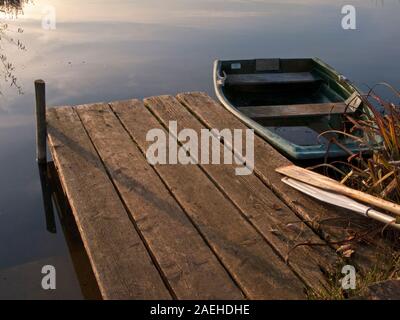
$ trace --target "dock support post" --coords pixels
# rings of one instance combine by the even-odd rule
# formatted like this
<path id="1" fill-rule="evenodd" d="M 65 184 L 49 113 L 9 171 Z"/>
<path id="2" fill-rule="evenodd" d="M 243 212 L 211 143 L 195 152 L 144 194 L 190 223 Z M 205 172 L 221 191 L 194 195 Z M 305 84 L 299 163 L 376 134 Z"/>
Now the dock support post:
<path id="1" fill-rule="evenodd" d="M 36 107 L 36 159 L 39 164 L 43 164 L 47 162 L 47 154 L 46 141 L 47 137 L 46 118 L 46 111 L 45 88 L 45 82 L 42 80 L 36 80 L 35 83 Z"/>

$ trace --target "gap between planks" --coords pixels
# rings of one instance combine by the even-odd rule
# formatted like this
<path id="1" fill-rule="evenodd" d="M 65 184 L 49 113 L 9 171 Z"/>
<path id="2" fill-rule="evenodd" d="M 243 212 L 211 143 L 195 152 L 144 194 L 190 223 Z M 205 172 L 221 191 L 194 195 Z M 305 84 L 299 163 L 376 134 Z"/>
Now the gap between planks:
<path id="1" fill-rule="evenodd" d="M 47 111 L 48 126 L 49 132 L 48 136 L 53 157 L 59 175 L 73 212 L 102 295 L 106 299 L 172 299 L 139 236 L 134 229 L 120 200 L 104 169 L 103 165 L 86 133 L 80 120 L 71 106 L 62 108 L 54 108 Z M 133 267 L 137 271 L 134 273 L 129 272 Z"/>
<path id="2" fill-rule="evenodd" d="M 291 248 L 298 243 L 307 242 L 322 242 L 318 236 L 306 225 L 268 188 L 264 185 L 260 179 L 253 174 L 246 176 L 235 176 L 234 165 L 217 165 L 199 164 L 203 171 L 235 206 L 241 213 L 266 240 L 283 260 L 288 261 L 289 265 L 294 271 L 305 283 L 310 288 L 320 290 L 329 286 L 327 282 L 326 273 L 334 271 L 334 267 L 337 262 L 338 255 L 327 247 L 317 250 L 307 247 L 299 247 L 288 256 Z M 205 128 L 191 113 L 172 96 L 161 96 L 145 99 L 145 104 L 166 130 L 170 121 L 177 121 L 179 131 L 185 128 L 192 128 L 199 136 L 201 130 Z M 224 152 L 233 153 L 221 142 L 220 156 L 222 160 Z M 199 155 L 201 150 L 197 150 Z"/>
<path id="3" fill-rule="evenodd" d="M 86 129 L 106 168 L 113 183 L 119 194 L 150 253 L 156 262 L 174 294 L 178 299 L 236 299 L 243 298 L 241 293 L 205 243 L 193 227 L 183 211 L 169 194 L 164 186 L 112 111 L 108 105 L 102 104 L 76 107 L 76 109 Z"/>
<path id="4" fill-rule="evenodd" d="M 376 228 L 376 224 L 374 224 L 362 217 L 357 216 L 346 210 L 340 210 L 313 200 L 290 187 L 284 184 L 281 180 L 282 176 L 274 170 L 280 166 L 292 164 L 289 160 L 280 154 L 271 146 L 259 136 L 255 136 L 255 173 L 265 184 L 305 222 L 324 239 L 329 242 L 346 239 L 349 236 L 348 231 L 358 234 L 365 234 L 366 230 Z M 223 106 L 211 99 L 207 94 L 200 92 L 178 94 L 177 98 L 188 110 L 208 128 L 215 128 L 219 130 L 231 127 L 238 128 L 247 128 L 239 119 L 229 112 L 222 113 L 221 109 L 226 110 Z M 358 266 L 361 272 L 366 273 L 378 263 L 379 257 L 377 253 L 377 248 L 392 251 L 391 243 L 382 238 L 376 238 L 366 237 L 370 243 L 352 243 L 356 254 L 348 261 Z M 335 249 L 339 246 L 332 245 Z M 374 242 L 375 246 L 369 244 Z"/>
<path id="5" fill-rule="evenodd" d="M 310 204 L 307 204 L 301 196 L 299 200 L 300 201 L 288 198 L 290 195 L 294 195 L 299 196 L 294 192 L 290 192 L 290 189 L 287 195 L 286 192 L 279 183 L 280 179 L 277 182 L 277 174 L 271 168 L 271 164 L 269 164 L 270 171 L 266 170 L 267 166 L 265 162 L 265 156 L 266 154 L 271 156 L 267 159 L 272 161 L 272 167 L 277 161 L 281 165 L 289 162 L 281 156 L 273 149 L 274 153 L 267 148 L 272 148 L 264 142 L 264 144 L 259 141 L 260 138 L 256 138 L 256 153 L 257 151 L 257 143 L 264 148 L 265 148 L 262 153 L 264 161 L 261 161 L 261 167 L 257 166 L 258 162 L 261 158 L 256 154 L 256 168 L 255 170 L 257 177 L 249 178 L 254 180 L 241 179 L 240 183 L 248 182 L 256 183 L 255 181 L 260 181 L 258 182 L 263 181 L 261 185 L 265 187 L 264 183 L 270 187 L 283 201 L 284 203 L 288 204 L 290 208 L 296 212 L 303 220 L 305 217 L 309 218 L 311 217 L 316 218 L 316 211 L 320 205 L 313 201 L 309 200 Z M 236 122 L 231 119 L 233 116 L 220 106 L 215 103 L 208 97 L 202 94 L 188 94 L 184 95 L 179 95 L 178 98 L 183 105 L 179 104 L 183 109 L 189 111 L 191 118 L 183 117 L 183 120 L 188 121 L 190 118 L 190 123 L 198 128 L 199 124 L 203 127 L 214 127 L 220 129 L 225 127 L 220 124 L 223 123 L 230 123 L 231 128 L 234 125 L 235 128 L 242 128 L 243 124 L 240 122 L 238 123 L 242 126 L 236 126 L 238 120 L 235 118 Z M 279 243 L 279 240 L 274 240 L 264 227 L 268 225 L 263 226 L 262 219 L 258 221 L 259 217 L 255 215 L 256 218 L 252 217 L 248 217 L 246 214 L 252 210 L 248 203 L 246 203 L 245 199 L 237 199 L 233 195 L 238 191 L 233 191 L 236 189 L 229 190 L 228 186 L 223 184 L 222 178 L 226 172 L 224 173 L 225 168 L 222 168 L 220 172 L 218 170 L 214 171 L 211 167 L 199 166 L 201 171 L 205 177 L 207 177 L 211 182 L 216 191 L 222 194 L 225 200 L 229 200 L 236 212 L 237 212 L 249 222 L 252 227 L 268 241 L 270 246 L 272 241 L 272 247 L 274 248 L 274 252 L 279 254 L 281 258 L 284 256 L 285 249 L 288 250 L 283 245 Z M 238 284 L 241 287 L 242 291 L 246 292 L 246 295 L 251 298 L 257 298 L 262 296 L 263 291 L 259 289 L 259 291 L 248 288 L 248 283 L 243 279 L 237 277 L 239 276 L 232 271 L 233 260 L 229 260 L 229 258 L 227 263 L 226 257 L 219 256 L 223 250 L 219 251 L 215 249 L 215 244 L 213 245 L 212 241 L 215 240 L 210 237 L 210 233 L 207 233 L 194 223 L 196 216 L 192 216 L 196 214 L 194 210 L 190 213 L 186 212 L 181 208 L 185 208 L 185 204 L 190 204 L 183 194 L 177 194 L 176 188 L 170 188 L 167 190 L 176 206 L 187 215 L 187 219 L 189 219 L 192 228 L 196 229 L 196 232 L 200 231 L 200 235 L 201 241 L 205 241 L 207 247 L 212 249 L 212 257 L 215 253 L 218 257 L 214 260 L 216 260 L 218 266 L 220 263 L 225 264 L 220 269 L 224 271 L 220 275 L 225 274 L 227 269 L 230 274 L 228 275 L 228 279 L 234 278 L 237 285 Z M 143 106 L 144 110 L 151 111 L 150 116 L 155 120 L 157 125 L 165 128 L 166 121 L 170 118 L 171 114 L 160 112 L 166 110 L 154 107 L 156 99 L 158 98 L 146 99 L 147 109 Z M 173 283 L 175 289 L 170 288 L 173 292 L 179 298 L 185 298 L 184 290 L 184 286 L 180 286 L 180 280 L 182 277 L 179 272 L 172 272 L 168 273 L 169 277 L 164 274 L 165 271 L 160 271 L 163 270 L 161 266 L 158 268 L 160 268 L 159 272 L 163 273 L 163 275 L 168 283 L 167 282 L 167 286 L 169 286 Z M 300 278 L 306 283 L 310 286 L 311 280 L 305 273 L 301 274 L 301 264 L 297 263 L 299 267 L 297 269 L 296 262 L 296 254 L 305 250 L 302 249 L 294 252 L 294 254 L 289 262 L 291 267 Z M 171 186 L 171 184 L 177 183 L 169 174 L 157 167 L 153 167 L 150 169 L 154 171 L 157 177 L 162 182 L 164 189 L 166 185 L 167 186 Z M 140 143 L 131 140 L 138 140 L 134 138 L 134 134 L 132 134 L 132 130 L 138 130 L 135 128 L 127 128 L 125 123 L 124 126 L 125 135 L 129 136 L 130 141 L 129 148 L 132 148 L 131 144 L 140 149 L 141 157 L 144 159 L 143 151 L 145 146 L 144 142 Z M 162 244 L 158 244 L 158 247 L 156 245 L 153 239 L 151 250 L 149 242 L 148 244 L 148 248 L 145 248 L 148 253 L 152 252 L 153 256 L 153 262 L 159 263 L 160 262 L 157 260 L 166 261 L 159 257 L 160 253 L 156 256 L 154 256 L 153 251 L 155 247 L 159 248 Z M 124 187 L 123 184 L 118 187 L 117 182 L 113 180 L 112 185 L 113 183 L 114 193 L 116 189 L 117 190 L 122 200 L 124 199 L 123 194 L 121 191 Z M 109 178 L 112 178 L 109 174 L 115 174 L 114 178 L 121 173 L 117 170 L 113 171 L 109 164 L 105 163 L 101 159 L 103 167 L 108 165 Z M 115 293 L 115 289 L 111 295 L 109 288 L 107 293 L 104 292 L 105 286 L 101 287 L 103 295 L 107 298 L 116 297 Z M 132 214 L 132 210 L 129 210 L 128 201 L 124 200 L 124 210 L 126 215 Z M 62 145 L 56 141 L 51 147 L 54 153 L 57 153 L 56 149 L 62 149 Z M 139 296 L 136 292 L 130 292 L 126 294 L 127 290 L 124 296 L 129 298 Z M 104 280 L 97 269 L 95 273 L 99 281 L 105 284 Z M 328 228 L 324 229 L 322 234 L 325 236 L 332 234 L 332 230 Z M 367 261 L 372 260 L 369 252 L 368 247 L 365 251 L 365 257 Z M 91 258 L 92 264 L 96 264 L 99 258 L 93 253 L 94 257 L 89 255 Z M 86 237 L 85 246 L 92 254 L 93 252 L 93 248 L 88 248 L 88 242 L 91 239 L 86 239 L 89 237 Z M 60 159 L 54 161 L 61 172 L 60 167 L 64 166 L 60 165 Z M 213 109 L 218 110 L 217 107 L 221 108 L 223 111 L 219 112 L 219 117 L 217 112 L 215 115 L 215 111 L 213 114 Z M 118 118 L 119 123 L 123 122 L 114 107 L 114 111 Z M 271 204 L 266 204 L 261 201 L 261 208 L 266 208 Z M 217 126 L 211 125 L 217 120 L 221 120 L 221 123 L 218 125 Z M 96 173 L 96 179 L 101 179 L 98 177 L 104 174 L 99 170 L 101 174 Z M 169 268 L 173 269 L 167 264 L 163 266 L 166 271 Z M 107 130 L 110 123 L 106 123 L 104 130 Z M 71 190 L 67 190 L 67 196 L 69 193 L 69 197 L 71 197 Z M 330 209 L 325 209 L 325 212 L 322 212 L 322 215 L 325 214 L 326 210 L 331 214 Z M 138 225 L 139 237 L 141 233 L 143 237 L 143 235 Z M 67 176 L 71 177 L 71 172 L 68 173 L 67 169 Z M 136 121 L 140 121 L 140 116 L 139 119 L 134 119 L 131 121 Z M 235 271 L 239 271 L 243 272 L 243 270 L 238 269 L 234 269 Z M 145 220 L 142 226 L 145 226 L 144 229 L 146 229 Z M 188 298 L 198 298 L 193 295 Z M 178 119 L 174 119 L 178 121 L 178 126 L 181 120 Z M 333 233 L 334 236 L 338 237 L 340 235 Z M 79 161 L 75 159 L 75 164 L 79 163 Z M 131 173 L 136 175 L 138 171 L 133 170 L 135 174 Z M 360 261 L 360 256 L 357 256 L 357 260 Z M 204 115 L 210 114 L 211 111 L 211 117 Z M 165 293 L 165 286 L 164 289 L 160 291 Z M 227 118 L 222 119 L 221 118 L 223 115 Z M 130 208 L 134 207 L 131 202 Z M 149 105 L 150 100 L 153 106 Z M 256 209 L 253 213 L 259 212 Z M 102 143 L 97 140 L 97 144 Z M 112 157 L 108 161 L 113 161 Z M 78 204 L 83 207 L 78 200 Z M 212 116 L 216 115 L 215 120 Z M 80 111 L 78 106 L 77 111 L 82 112 Z M 129 193 L 124 197 L 127 198 Z M 149 273 L 153 274 L 154 270 Z M 195 100 L 193 104 L 192 98 Z M 202 110 L 198 109 L 202 106 Z M 180 112 L 182 117 L 182 109 Z M 82 128 L 84 124 L 81 122 Z M 314 226 L 318 226 L 318 222 Z M 232 287 L 236 287 L 235 283 Z M 187 102 L 192 100 L 192 103 Z M 73 195 L 76 196 L 76 191 Z M 316 272 L 316 269 L 311 271 Z M 86 108 L 81 107 L 82 110 Z M 151 227 L 150 230 L 146 230 L 151 232 Z M 124 131 L 120 131 L 121 134 Z M 109 144 L 111 145 L 110 141 L 109 139 Z M 86 148 L 90 150 L 90 147 Z M 90 151 L 89 154 L 93 154 Z M 91 247 L 94 244 L 90 244 Z M 105 147 L 103 144 L 102 148 Z M 172 114 L 175 116 L 177 114 Z M 94 145 L 95 142 L 92 141 Z M 283 159 L 283 161 L 278 161 Z M 266 190 L 270 189 L 264 188 Z M 97 208 L 100 210 L 102 208 Z M 88 218 L 93 218 L 92 216 Z M 281 228 L 283 226 L 278 226 Z M 235 292 L 240 292 L 239 290 Z M 275 194 L 272 195 L 275 197 Z M 208 106 L 208 108 L 204 106 Z M 133 126 L 134 122 L 132 122 Z M 204 177 L 200 179 L 204 179 Z M 328 253 L 328 257 L 330 256 Z M 190 279 L 190 277 L 186 279 Z M 265 291 L 265 287 L 263 290 Z M 69 134 L 69 132 L 66 133 Z M 259 202 L 256 203 L 259 204 Z M 314 208 L 314 210 L 311 209 Z M 292 214 L 292 212 L 289 213 Z M 292 264 L 295 263 L 295 265 Z M 178 294 L 175 293 L 178 292 Z"/>
<path id="6" fill-rule="evenodd" d="M 267 243 L 241 215 L 237 210 L 215 186 L 198 166 L 178 165 L 156 165 L 152 167 L 157 171 L 177 200 L 197 226 L 236 281 L 249 298 L 256 299 L 268 299 L 304 297 L 302 286 L 297 278 L 275 253 Z M 149 144 L 145 139 L 144 133 L 153 128 L 161 128 L 161 123 L 138 101 L 112 103 L 111 106 L 143 153 Z M 186 177 L 190 177 L 192 181 L 189 185 Z"/>

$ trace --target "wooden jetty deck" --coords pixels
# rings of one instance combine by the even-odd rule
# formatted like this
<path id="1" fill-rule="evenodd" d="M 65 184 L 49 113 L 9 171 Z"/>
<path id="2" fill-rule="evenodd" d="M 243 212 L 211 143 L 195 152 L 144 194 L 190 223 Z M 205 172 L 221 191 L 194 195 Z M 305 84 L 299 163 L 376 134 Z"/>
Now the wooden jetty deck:
<path id="1" fill-rule="evenodd" d="M 151 129 L 158 128 L 165 131 L 172 120 L 178 121 L 178 129 L 190 128 L 199 133 L 201 129 L 245 129 L 244 124 L 204 93 L 188 93 L 174 96 L 162 96 L 145 99 L 52 108 L 47 111 L 48 136 L 51 153 L 66 196 L 70 204 L 102 295 L 104 299 L 305 299 L 309 289 L 319 290 L 328 285 L 326 273 L 337 270 L 336 264 L 342 262 L 333 245 L 324 242 L 345 239 L 351 230 L 354 234 L 364 232 L 369 222 L 345 211 L 323 205 L 285 185 L 274 169 L 290 162 L 260 138 L 255 136 L 255 167 L 252 175 L 236 176 L 233 164 L 150 165 L 145 155 L 150 142 L 146 141 L 146 133 Z M 354 248 L 353 263 L 361 270 L 374 263 L 376 248 L 359 242 Z M 316 243 L 321 245 L 302 245 L 290 250 L 299 243 Z M 379 240 L 380 245 L 386 246 L 383 240 Z"/>

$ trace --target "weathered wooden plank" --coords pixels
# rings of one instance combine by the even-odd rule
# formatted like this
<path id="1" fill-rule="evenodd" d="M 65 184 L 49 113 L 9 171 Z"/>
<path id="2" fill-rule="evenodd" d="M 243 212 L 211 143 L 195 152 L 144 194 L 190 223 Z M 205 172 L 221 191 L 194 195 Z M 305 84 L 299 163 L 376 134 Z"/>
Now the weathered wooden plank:
<path id="1" fill-rule="evenodd" d="M 320 238 L 306 225 L 269 189 L 264 185 L 258 177 L 253 174 L 245 176 L 235 175 L 235 164 L 218 165 L 200 164 L 204 169 L 214 180 L 237 207 L 251 222 L 282 258 L 286 259 L 290 249 L 297 243 L 312 242 L 322 242 Z M 289 263 L 292 268 L 310 288 L 321 289 L 321 285 L 327 287 L 327 280 L 322 270 L 333 271 L 333 267 L 338 257 L 336 253 L 328 247 L 322 247 L 318 250 L 310 247 L 299 247 L 291 253 Z M 170 121 L 177 121 L 178 132 L 185 128 L 191 128 L 200 136 L 201 130 L 206 128 L 173 96 L 153 97 L 147 105 L 167 129 Z M 220 159 L 222 159 L 225 152 L 232 153 L 226 146 L 221 145 Z M 199 147 L 198 154 L 202 153 Z"/>
<path id="2" fill-rule="evenodd" d="M 84 298 L 88 300 L 102 300 L 102 296 L 87 253 L 84 245 L 73 214 L 55 166 L 54 162 L 48 163 L 48 177 L 50 180 L 52 196 L 54 201 L 60 222 L 65 239 L 79 284 Z"/>
<path id="3" fill-rule="evenodd" d="M 303 72 L 299 73 L 277 73 L 243 74 L 231 74 L 227 75 L 226 85 L 252 85 L 271 84 L 294 83 L 304 83 L 315 82 L 321 80 L 321 79 L 308 72 Z"/>
<path id="4" fill-rule="evenodd" d="M 77 114 L 71 107 L 49 109 L 47 113 L 48 123 L 48 135 L 50 143 L 50 148 L 62 183 L 69 201 L 79 229 L 103 298 L 108 299 L 171 299 L 170 295 L 139 236 L 131 222 L 126 211 L 105 171 L 104 167 L 87 135 Z"/>
<path id="5" fill-rule="evenodd" d="M 301 117 L 320 116 L 334 114 L 338 114 L 351 113 L 351 109 L 347 107 L 346 103 L 322 103 L 318 104 L 308 104 L 286 105 L 263 106 L 259 106 L 239 107 L 238 110 L 247 116 L 255 120 L 259 119 L 263 119 L 295 117 Z"/>
<path id="6" fill-rule="evenodd" d="M 354 233 L 363 234 L 363 238 L 371 243 L 375 243 L 375 246 L 366 245 L 363 241 L 353 245 L 355 249 L 355 253 L 352 258 L 354 263 L 358 264 L 360 268 L 367 269 L 376 263 L 377 246 L 390 250 L 390 245 L 381 239 L 372 239 L 364 233 L 371 228 L 371 223 L 363 217 L 360 217 L 344 210 L 340 210 L 314 200 L 286 185 L 281 180 L 282 176 L 275 171 L 276 168 L 286 165 L 291 165 L 290 161 L 280 154 L 270 145 L 260 137 L 255 136 L 255 172 L 293 211 L 316 230 L 325 239 L 334 241 L 339 240 L 344 240 Z M 224 128 L 233 128 L 242 129 L 247 128 L 241 121 L 219 104 L 204 93 L 197 92 L 178 95 L 178 100 L 184 105 L 209 128 L 215 128 L 220 130 Z M 372 227 L 377 226 L 372 223 Z"/>
<path id="7" fill-rule="evenodd" d="M 162 165 L 156 164 L 154 168 L 163 180 L 177 200 L 185 210 L 209 244 L 249 299 L 283 299 L 304 298 L 303 286 L 301 282 L 273 251 L 270 247 L 254 228 L 245 220 L 234 206 L 225 197 L 197 165 L 166 164 Z M 143 105 L 143 104 L 133 100 L 132 103 L 111 105 L 113 109 L 144 154 L 152 142 L 146 141 L 146 134 L 150 129 L 157 128 L 162 129 L 161 125 Z M 148 98 L 145 103 L 152 103 Z"/>
<path id="8" fill-rule="evenodd" d="M 256 59 L 255 62 L 255 68 L 256 72 L 258 72 L 269 71 L 267 72 L 275 71 L 275 72 L 280 70 L 280 59 L 274 58 L 270 59 Z"/>
<path id="9" fill-rule="evenodd" d="M 243 295 L 216 257 L 162 182 L 107 104 L 95 104 L 77 107 L 77 111 L 104 164 L 137 226 L 169 284 L 178 299 L 241 299 Z M 126 102 L 118 102 L 113 105 L 117 108 Z"/>

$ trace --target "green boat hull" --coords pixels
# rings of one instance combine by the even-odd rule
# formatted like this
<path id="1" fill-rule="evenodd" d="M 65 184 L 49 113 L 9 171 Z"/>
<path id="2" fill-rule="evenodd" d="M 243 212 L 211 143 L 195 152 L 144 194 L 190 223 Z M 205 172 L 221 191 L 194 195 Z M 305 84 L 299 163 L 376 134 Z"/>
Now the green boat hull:
<path id="1" fill-rule="evenodd" d="M 360 144 L 342 135 L 332 133 L 320 135 L 324 132 L 343 129 L 344 120 L 343 114 L 314 115 L 296 115 L 267 118 L 256 118 L 249 116 L 247 111 L 261 106 L 270 110 L 278 110 L 273 108 L 287 109 L 306 104 L 310 107 L 316 107 L 330 103 L 343 105 L 358 95 L 358 90 L 351 82 L 328 65 L 316 58 L 311 59 L 267 59 L 214 61 L 214 86 L 217 97 L 222 105 L 238 117 L 278 150 L 292 159 L 299 160 L 342 157 L 347 155 L 351 152 L 360 152 Z M 353 117 L 361 117 L 365 114 L 364 105 L 360 102 L 352 114 Z M 308 137 L 302 138 L 301 130 L 307 132 L 309 141 L 299 141 Z M 329 142 L 333 136 L 341 145 Z"/>

